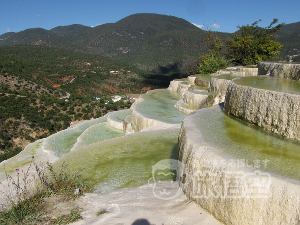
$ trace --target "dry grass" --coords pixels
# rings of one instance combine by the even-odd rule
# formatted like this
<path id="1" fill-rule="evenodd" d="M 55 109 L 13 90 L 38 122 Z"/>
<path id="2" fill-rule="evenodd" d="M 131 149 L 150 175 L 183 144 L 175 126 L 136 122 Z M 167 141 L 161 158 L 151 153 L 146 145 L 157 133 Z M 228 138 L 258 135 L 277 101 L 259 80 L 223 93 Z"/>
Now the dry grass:
<path id="1" fill-rule="evenodd" d="M 68 168 L 64 163 L 58 171 L 53 168 L 52 164 L 48 163 L 44 169 L 32 162 L 26 171 L 22 171 L 16 170 L 16 178 L 6 173 L 7 185 L 1 191 L 5 198 L 8 207 L 0 209 L 0 224 L 67 224 L 75 221 L 81 218 L 79 209 L 73 204 L 74 200 L 81 196 L 86 191 L 91 191 L 89 185 L 80 182 L 81 173 L 71 173 Z M 30 172 L 34 168 L 36 174 L 31 176 Z M 56 207 L 56 211 L 52 209 Z"/>

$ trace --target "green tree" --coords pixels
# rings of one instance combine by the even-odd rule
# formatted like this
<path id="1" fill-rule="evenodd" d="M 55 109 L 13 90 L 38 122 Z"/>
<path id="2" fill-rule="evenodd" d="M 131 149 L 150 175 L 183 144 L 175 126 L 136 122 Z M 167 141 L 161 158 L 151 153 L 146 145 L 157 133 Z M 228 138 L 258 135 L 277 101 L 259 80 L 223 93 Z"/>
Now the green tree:
<path id="1" fill-rule="evenodd" d="M 271 59 L 275 58 L 282 46 L 279 42 L 276 41 L 277 35 L 274 34 L 284 25 L 283 23 L 276 25 L 279 19 L 273 19 L 269 26 L 264 28 L 258 27 L 257 25 L 261 20 L 256 21 L 250 25 L 242 26 L 238 26 L 239 30 L 233 34 L 233 38 L 227 42 L 227 47 L 228 55 L 232 62 L 243 65 L 252 64 L 256 64 L 260 61 Z"/>
<path id="2" fill-rule="evenodd" d="M 224 56 L 217 55 L 217 54 L 210 53 L 205 55 L 200 56 L 197 71 L 200 74 L 208 74 L 215 73 L 217 70 L 225 68 L 228 66 L 228 62 Z"/>
<path id="3" fill-rule="evenodd" d="M 205 36 L 203 40 L 203 42 L 207 43 L 209 47 L 210 51 L 208 51 L 212 54 L 216 55 L 220 55 L 222 50 L 224 46 L 224 45 L 221 39 L 217 36 L 213 35 L 213 34 L 210 30 Z"/>
<path id="4" fill-rule="evenodd" d="M 199 57 L 198 67 L 197 68 L 197 72 L 201 74 L 208 74 L 215 73 L 217 70 L 225 68 L 228 66 L 228 60 L 224 57 L 222 52 L 224 45 L 221 39 L 213 34 L 210 30 L 206 35 L 203 40 L 203 42 L 207 43 L 210 49 L 208 54 L 205 54 Z"/>

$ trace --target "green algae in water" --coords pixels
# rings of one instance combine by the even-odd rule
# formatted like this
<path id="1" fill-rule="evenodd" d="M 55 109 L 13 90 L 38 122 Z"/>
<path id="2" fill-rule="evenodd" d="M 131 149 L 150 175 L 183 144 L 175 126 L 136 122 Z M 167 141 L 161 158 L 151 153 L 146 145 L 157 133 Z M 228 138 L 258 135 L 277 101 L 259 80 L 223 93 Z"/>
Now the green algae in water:
<path id="1" fill-rule="evenodd" d="M 188 89 L 190 90 L 188 91 L 195 92 L 199 92 L 197 91 L 201 92 L 204 92 L 208 90 L 208 88 L 206 87 L 195 85 L 194 85 Z"/>
<path id="2" fill-rule="evenodd" d="M 76 142 L 78 137 L 89 127 L 94 125 L 98 123 L 101 123 L 106 122 L 107 118 L 106 116 L 76 124 L 64 130 L 54 134 L 46 138 L 44 144 L 43 148 L 46 150 L 55 152 L 55 154 L 59 157 L 64 154 L 68 153 L 72 148 Z"/>
<path id="3" fill-rule="evenodd" d="M 64 161 L 67 164 L 70 171 L 82 171 L 82 178 L 84 181 L 93 182 L 97 185 L 95 192 L 102 193 L 111 191 L 122 188 L 145 185 L 152 176 L 152 166 L 161 160 L 166 159 L 176 159 L 177 155 L 177 142 L 179 131 L 179 129 L 170 129 L 162 131 L 150 131 L 133 134 L 93 144 L 73 151 L 65 155 L 57 161 L 54 165 L 55 168 L 59 168 Z"/>
<path id="4" fill-rule="evenodd" d="M 221 79 L 230 80 L 240 77 L 240 76 L 232 74 L 221 74 L 223 75 L 214 76 L 214 78 Z"/>
<path id="5" fill-rule="evenodd" d="M 209 81 L 211 80 L 212 76 L 209 74 L 202 74 L 198 75 L 198 74 L 194 76 L 198 77 L 198 80 L 200 77 L 200 80 Z"/>
<path id="6" fill-rule="evenodd" d="M 182 84 L 187 85 L 191 84 L 187 81 L 183 81 L 183 82 L 180 83 Z"/>
<path id="7" fill-rule="evenodd" d="M 236 84 L 244 86 L 248 86 L 261 89 L 284 92 L 294 94 L 300 94 L 300 81 L 299 81 L 288 79 L 279 78 L 267 76 L 256 76 L 252 77 L 246 77 L 233 80 Z"/>
<path id="8" fill-rule="evenodd" d="M 202 88 L 204 89 L 199 88 L 199 90 L 197 87 L 196 89 L 192 89 L 188 90 L 190 92 L 195 94 L 208 95 L 209 95 L 209 91 L 208 93 L 207 88 L 206 89 Z"/>
<path id="9" fill-rule="evenodd" d="M 295 179 L 300 180 L 300 142 L 290 140 L 257 127 L 240 120 L 230 117 L 223 113 L 221 109 L 217 107 L 213 107 L 205 110 L 202 110 L 197 119 L 197 126 L 201 129 L 204 139 L 213 146 L 224 151 L 225 154 L 231 155 L 239 159 L 247 159 L 250 165 L 254 165 L 256 160 L 260 166 L 258 169 L 264 170 Z M 267 163 L 266 168 L 263 163 L 263 159 Z"/>
<path id="10" fill-rule="evenodd" d="M 95 143 L 105 140 L 113 138 L 120 137 L 125 135 L 125 131 L 121 130 L 111 127 L 106 123 L 99 123 L 101 124 L 97 124 L 90 127 L 77 138 L 77 142 L 76 143 L 72 149 L 79 148 Z"/>
<path id="11" fill-rule="evenodd" d="M 180 99 L 181 97 L 177 92 L 166 90 L 168 89 L 158 89 L 150 91 L 146 94 L 141 96 L 153 96 L 153 98 L 156 98 L 166 100 L 176 100 L 176 101 Z"/>
<path id="12" fill-rule="evenodd" d="M 15 156 L 9 159 L 5 162 L 1 163 L 0 168 L 0 173 L 9 173 L 13 172 L 18 168 L 20 168 L 27 164 L 32 162 L 34 157 L 38 156 L 42 151 L 43 139 L 40 139 L 26 146 L 25 149 Z"/>
<path id="13" fill-rule="evenodd" d="M 179 96 L 176 92 L 169 91 L 169 90 L 162 89 L 160 90 L 156 90 L 146 93 L 148 94 L 142 95 L 143 101 L 143 102 L 137 104 L 135 108 L 137 111 L 146 117 L 168 123 L 175 124 L 181 123 L 182 121 L 186 116 L 186 114 L 182 113 L 176 108 L 174 106 L 178 100 Z"/>
<path id="14" fill-rule="evenodd" d="M 230 80 L 241 77 L 241 76 L 233 74 L 227 73 L 229 74 L 225 73 L 227 74 L 223 74 L 214 76 L 208 75 L 210 74 L 204 75 L 197 75 L 198 79 L 206 81 L 211 81 L 211 78 L 215 78 L 220 79 Z"/>
<path id="15" fill-rule="evenodd" d="M 124 120 L 126 116 L 131 115 L 132 111 L 132 109 L 127 109 L 125 110 L 121 110 L 112 112 L 109 116 L 110 118 L 111 119 L 118 122 L 122 122 Z"/>

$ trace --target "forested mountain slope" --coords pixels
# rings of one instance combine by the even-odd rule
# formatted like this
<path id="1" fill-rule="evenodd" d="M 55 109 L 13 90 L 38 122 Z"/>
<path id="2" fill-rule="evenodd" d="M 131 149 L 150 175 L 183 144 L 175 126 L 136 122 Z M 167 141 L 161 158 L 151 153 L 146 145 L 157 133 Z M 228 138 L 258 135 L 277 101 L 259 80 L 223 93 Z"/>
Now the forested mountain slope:
<path id="1" fill-rule="evenodd" d="M 176 17 L 156 14 L 141 13 L 129 16 L 115 23 L 105 24 L 93 28 L 80 25 L 61 26 L 48 30 L 37 28 L 29 29 L 16 33 L 0 37 L 0 45 L 14 45 L 18 44 L 35 45 L 40 45 L 52 47 L 58 47 L 70 50 L 97 54 L 121 61 L 127 64 L 136 66 L 144 70 L 160 73 L 167 73 L 171 71 L 176 71 L 178 63 L 182 62 L 190 58 L 196 59 L 203 53 L 207 52 L 207 47 L 202 41 L 206 31 L 200 29 L 185 20 Z M 230 34 L 224 33 L 215 33 L 225 38 L 230 36 Z"/>
<path id="2" fill-rule="evenodd" d="M 177 72 L 178 65 L 190 59 L 196 60 L 202 54 L 207 52 L 208 48 L 203 42 L 203 38 L 207 32 L 198 28 L 186 20 L 172 16 L 147 13 L 141 13 L 128 16 L 115 23 L 104 24 L 96 27 L 89 27 L 77 24 L 56 27 L 50 30 L 39 28 L 28 29 L 17 33 L 10 32 L 0 36 L 0 45 L 41 45 L 51 47 L 58 47 L 73 51 L 87 52 L 104 56 L 121 61 L 127 64 L 139 67 L 141 69 L 157 73 L 157 74 L 173 72 Z M 298 54 L 300 47 L 299 39 L 300 31 L 300 22 L 297 23 L 287 24 L 278 32 L 280 42 L 284 45 L 281 56 L 284 57 L 288 54 Z M 232 35 L 230 33 L 214 32 L 214 34 L 226 40 Z"/>
<path id="3" fill-rule="evenodd" d="M 278 41 L 283 45 L 283 49 L 281 51 L 281 55 L 285 56 L 286 55 L 295 55 L 300 54 L 300 22 L 296 22 L 298 23 L 287 24 L 282 27 L 277 33 L 279 36 Z"/>

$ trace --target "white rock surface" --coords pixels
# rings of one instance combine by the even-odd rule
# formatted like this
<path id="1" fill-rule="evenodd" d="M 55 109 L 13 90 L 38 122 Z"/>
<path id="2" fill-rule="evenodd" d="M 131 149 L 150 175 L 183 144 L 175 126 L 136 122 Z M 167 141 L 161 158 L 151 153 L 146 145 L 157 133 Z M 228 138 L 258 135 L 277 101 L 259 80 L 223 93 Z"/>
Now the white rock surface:
<path id="1" fill-rule="evenodd" d="M 178 85 L 177 92 L 181 97 L 183 97 L 185 93 L 189 88 L 191 86 L 190 84 L 186 84 L 184 81 L 183 83 L 179 83 Z"/>
<path id="2" fill-rule="evenodd" d="M 143 129 L 151 127 L 166 126 L 172 127 L 175 124 L 172 124 L 157 120 L 144 116 L 137 111 L 138 110 L 133 109 L 131 119 L 131 127 L 134 132 L 138 132 Z"/>
<path id="3" fill-rule="evenodd" d="M 194 109 L 198 109 L 203 108 L 208 106 L 208 92 L 203 90 L 199 91 L 192 91 L 188 90 L 184 93 L 183 98 L 183 102 L 189 106 L 190 108 Z"/>
<path id="4" fill-rule="evenodd" d="M 268 75 L 276 77 L 291 79 L 298 80 L 300 79 L 300 63 L 298 64 L 277 63 L 267 62 L 261 62 L 259 63 L 258 64 L 258 74 L 261 75 Z"/>
<path id="5" fill-rule="evenodd" d="M 187 77 L 189 84 L 194 85 L 195 85 L 196 76 L 192 75 L 190 76 L 188 76 L 188 79 Z"/>
<path id="6" fill-rule="evenodd" d="M 185 103 L 184 103 L 183 99 L 180 99 L 175 105 L 175 106 L 179 111 L 184 113 L 186 114 L 190 114 L 195 111 L 196 111 L 195 107 L 194 109 L 187 107 L 189 106 Z"/>
<path id="7" fill-rule="evenodd" d="M 273 91 L 238 85 L 234 83 L 231 83 L 228 89 L 224 106 L 225 110 L 231 115 L 247 120 L 249 122 L 264 128 L 265 129 L 289 138 L 300 140 L 300 95 L 291 94 L 282 92 Z"/>
<path id="8" fill-rule="evenodd" d="M 171 81 L 169 85 L 168 90 L 177 92 L 178 86 L 179 84 L 183 82 L 188 82 L 186 81 L 188 80 L 184 79 L 179 80 L 181 79 L 178 79 Z"/>
<path id="9" fill-rule="evenodd" d="M 214 78 L 212 78 L 210 82 L 210 86 L 209 90 L 212 100 L 212 105 L 217 105 L 220 103 L 224 102 L 227 89 L 229 85 L 232 81 L 230 80 Z"/>
<path id="10" fill-rule="evenodd" d="M 194 225 L 218 225 L 222 224 L 196 204 L 188 199 L 182 194 L 176 198 L 167 200 L 163 198 L 159 198 L 155 195 L 153 187 L 147 184 L 143 186 L 133 188 L 121 189 L 108 194 L 101 195 L 99 194 L 87 194 L 75 202 L 83 211 L 81 215 L 83 219 L 71 224 L 78 225 L 88 224 L 107 225 L 131 225 L 135 224 L 144 225 Z M 177 183 L 171 183 L 166 181 L 160 183 L 158 191 L 165 189 L 171 193 L 173 191 L 178 191 L 179 187 Z M 107 210 L 107 212 L 100 216 L 96 216 L 97 213 L 103 209 Z"/>
<path id="11" fill-rule="evenodd" d="M 230 160 L 238 160 L 233 157 L 223 153 L 222 149 L 218 149 L 214 147 L 213 143 L 206 142 L 202 135 L 202 131 L 195 125 L 198 117 L 205 111 L 220 110 L 219 105 L 211 108 L 202 109 L 192 114 L 183 121 L 179 138 L 179 160 L 186 166 L 180 168 L 180 176 L 184 178 L 182 184 L 184 191 L 187 196 L 209 212 L 217 219 L 225 224 L 245 225 L 288 224 L 299 224 L 300 200 L 300 195 L 299 188 L 300 182 L 270 173 L 270 178 L 270 182 L 262 186 L 267 188 L 265 192 L 260 192 L 255 189 L 253 193 L 260 193 L 260 196 L 248 197 L 243 197 L 238 191 L 247 190 L 253 186 L 255 187 L 255 182 L 261 181 L 262 177 L 253 167 L 238 167 L 235 165 L 231 166 L 230 163 L 224 164 L 217 162 L 230 162 Z M 246 174 L 252 174 L 250 179 L 246 179 L 241 184 L 241 176 Z M 231 193 L 233 197 L 229 197 Z"/>

